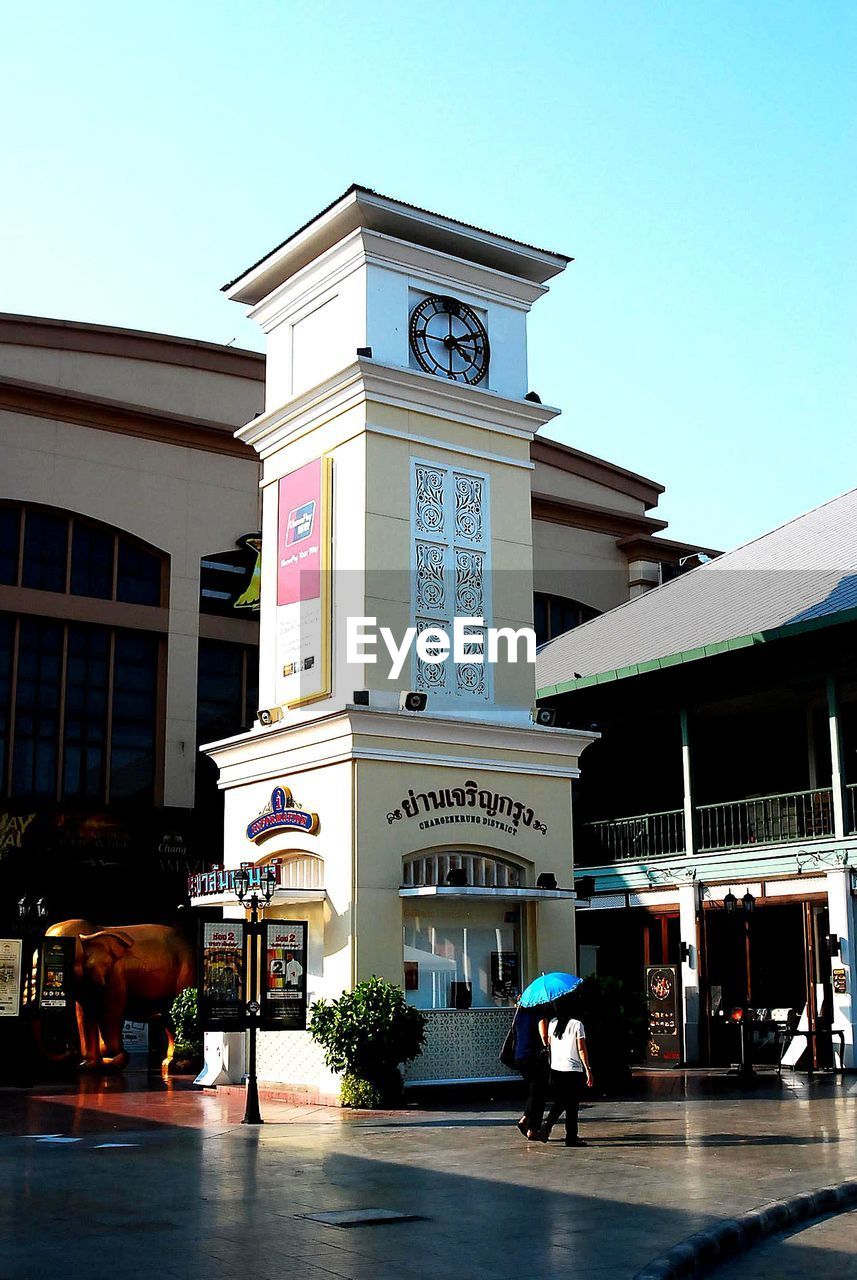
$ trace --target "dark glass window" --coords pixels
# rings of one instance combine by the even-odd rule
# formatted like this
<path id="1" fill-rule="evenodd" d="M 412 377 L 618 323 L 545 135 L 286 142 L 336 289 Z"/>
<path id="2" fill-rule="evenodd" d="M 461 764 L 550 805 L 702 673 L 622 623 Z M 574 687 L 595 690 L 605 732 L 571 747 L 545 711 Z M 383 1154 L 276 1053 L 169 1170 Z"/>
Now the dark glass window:
<path id="1" fill-rule="evenodd" d="M 124 602 L 158 606 L 161 602 L 161 559 L 156 555 L 135 544 L 120 539 L 118 566 L 116 599 Z"/>
<path id="2" fill-rule="evenodd" d="M 13 617 L 6 615 L 0 615 L 0 795 L 5 785 L 9 742 L 11 686 L 15 625 Z"/>
<path id="3" fill-rule="evenodd" d="M 71 625 L 68 630 L 63 759 L 63 798 L 100 797 L 104 794 L 106 730 L 108 705 L 110 632 L 106 629 Z"/>
<path id="4" fill-rule="evenodd" d="M 599 611 L 589 606 L 568 598 L 541 593 L 536 593 L 534 597 L 534 628 L 538 646 L 561 635 L 584 622 L 598 616 Z"/>
<path id="5" fill-rule="evenodd" d="M 168 557 L 150 550 L 116 530 L 64 512 L 44 508 L 0 503 L 0 584 L 10 585 L 79 596 L 154 606 L 161 606 Z M 22 519 L 24 550 L 19 575 L 19 555 Z M 71 538 L 71 572 L 67 578 L 69 555 L 69 534 Z"/>
<path id="6" fill-rule="evenodd" d="M 69 525 L 68 517 L 33 509 L 26 511 L 22 581 L 24 587 L 55 592 L 65 592 Z"/>
<path id="7" fill-rule="evenodd" d="M 72 542 L 71 594 L 106 599 L 111 599 L 113 592 L 113 564 L 115 535 L 109 530 L 75 521 Z"/>
<path id="8" fill-rule="evenodd" d="M 0 507 L 0 584 L 17 585 L 19 552 L 20 520 L 20 509 L 16 507 Z"/>
<path id="9" fill-rule="evenodd" d="M 58 749 L 58 732 L 61 674 L 63 651 L 63 627 L 61 623 L 35 618 L 21 619 L 16 689 L 15 732 L 12 771 L 12 795 L 55 798 Z"/>
<path id="10" fill-rule="evenodd" d="M 200 742 L 212 741 L 239 732 L 244 726 L 244 648 L 238 645 L 201 640 L 199 648 L 197 719 L 198 737 Z"/>
<path id="11" fill-rule="evenodd" d="M 136 632 L 115 632 L 115 639 L 110 770 L 110 800 L 151 798 L 154 788 L 157 690 L 158 642 L 156 637 Z"/>

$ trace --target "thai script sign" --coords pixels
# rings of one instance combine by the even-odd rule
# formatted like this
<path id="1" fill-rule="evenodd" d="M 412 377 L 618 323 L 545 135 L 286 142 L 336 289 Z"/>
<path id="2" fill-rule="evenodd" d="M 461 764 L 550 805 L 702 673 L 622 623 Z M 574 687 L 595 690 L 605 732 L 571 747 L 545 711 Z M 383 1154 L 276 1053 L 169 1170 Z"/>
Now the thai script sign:
<path id="1" fill-rule="evenodd" d="M 235 876 L 238 868 L 215 867 L 207 871 L 192 874 L 187 877 L 188 895 L 191 899 L 212 896 L 235 895 Z M 248 868 L 250 890 L 261 889 L 263 868 L 258 866 Z M 277 885 L 281 883 L 281 865 L 272 861 L 277 877 Z"/>
<path id="2" fill-rule="evenodd" d="M 265 960 L 261 992 L 261 1027 L 267 1030 L 305 1030 L 307 1010 L 307 922 L 275 920 L 264 923 L 264 952 Z"/>
<path id="3" fill-rule="evenodd" d="M 0 1017 L 18 1016 L 20 1009 L 22 952 L 22 941 L 18 939 L 0 939 Z"/>
<path id="4" fill-rule="evenodd" d="M 304 810 L 296 804 L 288 788 L 275 787 L 268 805 L 246 828 L 246 837 L 254 842 L 275 831 L 282 830 L 295 830 L 310 834 L 317 833 L 319 825 L 318 815 Z"/>
<path id="5" fill-rule="evenodd" d="M 501 830 L 508 834 L 517 835 L 521 826 L 543 835 L 547 833 L 548 825 L 538 819 L 533 809 L 520 800 L 478 786 L 475 780 L 467 780 L 462 787 L 441 789 L 418 793 L 410 789 L 398 808 L 389 811 L 386 816 L 388 824 L 407 818 L 421 818 L 419 829 L 424 830 L 440 825 L 467 823 Z"/>
<path id="6" fill-rule="evenodd" d="M 247 1026 L 246 987 L 246 924 L 242 921 L 203 922 L 200 932 L 199 965 L 199 1002 L 200 1024 L 203 1030 L 212 1031 L 242 1030 Z"/>

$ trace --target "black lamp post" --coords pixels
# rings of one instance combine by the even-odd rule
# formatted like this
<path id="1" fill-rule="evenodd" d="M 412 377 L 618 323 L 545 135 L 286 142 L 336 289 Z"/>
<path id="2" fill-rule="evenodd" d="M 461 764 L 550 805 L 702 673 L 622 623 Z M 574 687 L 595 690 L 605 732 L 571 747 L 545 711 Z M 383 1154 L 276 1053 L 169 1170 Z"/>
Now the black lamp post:
<path id="1" fill-rule="evenodd" d="M 739 1076 L 744 1083 L 750 1081 L 754 1076 L 752 1057 L 752 1030 L 748 1007 L 751 999 L 749 931 L 751 918 L 755 909 L 755 898 L 748 888 L 740 901 L 741 930 L 743 942 L 744 994 L 740 1030 L 740 1059 Z M 735 919 L 739 914 L 739 900 L 730 889 L 723 899 L 724 909 L 729 917 Z"/>
<path id="2" fill-rule="evenodd" d="M 250 879 L 250 869 L 245 863 L 234 873 L 234 887 L 239 904 L 250 909 L 250 955 L 247 1010 L 249 1017 L 249 1057 L 246 1085 L 245 1111 L 242 1123 L 258 1125 L 263 1123 L 259 1102 L 257 1071 L 257 1031 L 261 1008 L 257 956 L 258 925 L 265 908 L 271 901 L 277 882 L 277 873 L 274 867 L 269 865 L 261 870 L 258 883 L 251 888 Z"/>

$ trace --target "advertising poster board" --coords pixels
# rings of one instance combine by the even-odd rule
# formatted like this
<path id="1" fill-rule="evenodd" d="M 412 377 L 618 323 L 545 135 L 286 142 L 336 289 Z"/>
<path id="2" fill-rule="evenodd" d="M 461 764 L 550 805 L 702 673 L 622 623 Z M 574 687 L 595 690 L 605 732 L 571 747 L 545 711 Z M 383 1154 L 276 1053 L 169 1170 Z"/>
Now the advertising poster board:
<path id="1" fill-rule="evenodd" d="M 261 1013 L 261 1027 L 267 1030 L 305 1030 L 307 1014 L 307 922 L 275 920 L 264 923 L 264 941 Z"/>
<path id="2" fill-rule="evenodd" d="M 491 975 L 492 997 L 503 1002 L 514 1002 L 520 993 L 520 971 L 519 956 L 517 952 L 503 951 L 499 952 L 491 952 Z"/>
<path id="3" fill-rule="evenodd" d="M 322 456 L 281 478 L 278 495 L 276 681 L 277 703 L 295 706 L 327 696 L 330 690 L 330 633 L 329 574 L 331 459 Z"/>
<path id="4" fill-rule="evenodd" d="M 0 939 L 0 1017 L 17 1017 L 20 1011 L 22 956 L 22 941 L 18 939 Z"/>
<path id="5" fill-rule="evenodd" d="M 201 925 L 198 973 L 200 1024 L 204 1031 L 232 1031 L 245 1029 L 247 1025 L 246 962 L 246 926 L 244 921 L 205 922 Z"/>
<path id="6" fill-rule="evenodd" d="M 73 1002 L 74 964 L 76 942 L 74 938 L 58 937 L 46 937 L 42 940 L 39 970 L 38 1007 L 40 1012 L 63 1012 L 69 1010 Z"/>
<path id="7" fill-rule="evenodd" d="M 679 971 L 676 966 L 661 965 L 646 967 L 646 1001 L 647 1035 L 646 1059 L 649 1064 L 679 1065 L 682 1053 L 682 1036 Z"/>

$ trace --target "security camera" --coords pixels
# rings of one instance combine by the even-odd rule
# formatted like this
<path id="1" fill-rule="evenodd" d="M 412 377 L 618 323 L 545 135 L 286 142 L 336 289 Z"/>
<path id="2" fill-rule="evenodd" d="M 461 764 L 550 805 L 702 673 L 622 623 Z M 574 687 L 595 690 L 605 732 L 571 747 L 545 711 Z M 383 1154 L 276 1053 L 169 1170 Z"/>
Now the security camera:
<path id="1" fill-rule="evenodd" d="M 257 710 L 257 718 L 260 724 L 266 727 L 283 719 L 284 714 L 282 706 L 276 706 L 271 708 L 265 708 Z"/>
<path id="2" fill-rule="evenodd" d="M 427 694 L 415 691 L 407 691 L 400 694 L 399 705 L 399 711 L 416 712 L 421 712 L 425 710 L 427 706 Z"/>
<path id="3" fill-rule="evenodd" d="M 537 725 L 544 727 L 552 727 L 556 725 L 557 717 L 557 712 L 556 708 L 544 706 L 536 706 L 531 711 L 531 719 Z"/>

